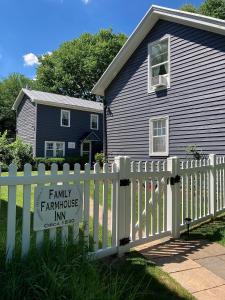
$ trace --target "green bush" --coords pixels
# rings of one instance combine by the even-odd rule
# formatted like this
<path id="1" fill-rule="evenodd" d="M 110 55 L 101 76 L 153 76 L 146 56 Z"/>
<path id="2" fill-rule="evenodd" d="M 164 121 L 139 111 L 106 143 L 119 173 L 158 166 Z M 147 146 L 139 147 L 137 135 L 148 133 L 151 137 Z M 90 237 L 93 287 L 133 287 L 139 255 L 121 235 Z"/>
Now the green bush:
<path id="1" fill-rule="evenodd" d="M 95 156 L 95 161 L 100 164 L 101 168 L 105 162 L 105 158 L 103 152 L 99 152 L 101 153 L 96 153 Z"/>
<path id="2" fill-rule="evenodd" d="M 0 134 L 0 165 L 3 170 L 7 170 L 8 166 L 12 163 L 13 163 L 17 166 L 18 170 L 21 170 L 26 163 L 31 163 L 33 159 L 32 154 L 32 147 L 29 145 L 25 143 L 19 138 L 18 138 L 14 141 L 13 142 L 8 139 L 7 135 L 7 131 L 6 131 L 2 134 Z"/>
<path id="3" fill-rule="evenodd" d="M 62 170 L 63 166 L 64 163 L 68 163 L 70 165 L 70 169 L 72 169 L 74 168 L 74 164 L 79 163 L 81 166 L 81 168 L 84 168 L 85 163 L 89 162 L 88 161 L 88 156 L 82 156 L 84 157 L 76 156 L 65 156 L 67 157 L 56 158 L 52 158 L 38 157 L 34 158 L 34 165 L 36 169 L 39 163 L 44 163 L 46 167 L 46 170 L 48 170 L 51 168 L 51 164 L 56 163 L 58 166 L 59 170 Z"/>
<path id="4" fill-rule="evenodd" d="M 59 169 L 61 170 L 64 163 L 65 163 L 65 159 L 64 157 L 60 158 L 56 157 L 49 158 L 45 157 L 37 157 L 33 159 L 34 163 L 34 167 L 36 168 L 39 166 L 37 165 L 41 163 L 45 164 L 46 171 L 50 169 L 52 164 L 55 163 L 57 164 Z"/>
<path id="5" fill-rule="evenodd" d="M 14 163 L 20 171 L 23 168 L 26 163 L 32 163 L 33 161 L 33 156 L 32 149 L 31 145 L 26 144 L 19 138 L 17 138 L 14 142 L 9 145 L 9 147 L 12 157 L 12 163 Z"/>

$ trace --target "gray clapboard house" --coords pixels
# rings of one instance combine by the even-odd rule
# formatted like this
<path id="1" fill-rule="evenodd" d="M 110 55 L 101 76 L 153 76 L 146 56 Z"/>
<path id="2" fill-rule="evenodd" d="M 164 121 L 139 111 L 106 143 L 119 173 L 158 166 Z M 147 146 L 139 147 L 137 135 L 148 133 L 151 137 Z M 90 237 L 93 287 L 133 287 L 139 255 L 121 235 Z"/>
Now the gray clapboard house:
<path id="1" fill-rule="evenodd" d="M 49 93 L 26 89 L 22 89 L 19 94 L 13 106 L 17 116 L 17 136 L 21 137 L 24 142 L 32 145 L 34 157 L 52 157 L 79 156 L 88 155 L 91 162 L 95 153 L 102 151 L 103 121 L 103 107 L 102 103 Z"/>
<path id="2" fill-rule="evenodd" d="M 225 154 L 225 21 L 209 17 L 157 6 L 152 6 L 138 25 L 125 44 L 94 87 L 92 92 L 97 95 L 105 96 L 105 100 L 107 107 L 107 151 L 110 159 L 116 155 L 128 155 L 135 159 L 143 160 L 173 156 L 186 157 L 186 147 L 195 143 L 205 153 Z"/>

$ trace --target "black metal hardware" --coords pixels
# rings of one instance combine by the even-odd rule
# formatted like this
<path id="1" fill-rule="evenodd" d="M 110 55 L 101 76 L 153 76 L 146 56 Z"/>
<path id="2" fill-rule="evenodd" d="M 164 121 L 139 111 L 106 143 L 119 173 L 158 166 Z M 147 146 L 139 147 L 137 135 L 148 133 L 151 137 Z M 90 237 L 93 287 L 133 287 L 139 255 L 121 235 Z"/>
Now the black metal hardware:
<path id="1" fill-rule="evenodd" d="M 129 237 L 125 237 L 125 238 L 120 239 L 120 246 L 123 246 L 129 244 L 130 240 L 130 238 Z"/>
<path id="2" fill-rule="evenodd" d="M 171 184 L 169 185 L 174 185 L 175 183 L 179 183 L 181 181 L 181 177 L 178 175 L 174 176 L 176 177 L 170 177 L 168 182 L 166 182 Z"/>
<path id="3" fill-rule="evenodd" d="M 130 180 L 128 179 L 121 179 L 120 182 L 120 186 L 129 186 L 130 184 Z"/>

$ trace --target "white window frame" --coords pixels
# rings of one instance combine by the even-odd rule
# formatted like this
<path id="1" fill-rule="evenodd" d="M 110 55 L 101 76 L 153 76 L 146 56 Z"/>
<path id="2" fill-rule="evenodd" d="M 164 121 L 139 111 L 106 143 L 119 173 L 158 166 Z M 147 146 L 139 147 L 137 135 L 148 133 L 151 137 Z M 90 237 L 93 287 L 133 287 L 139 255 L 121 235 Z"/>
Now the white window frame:
<path id="1" fill-rule="evenodd" d="M 93 130 L 99 130 L 99 115 L 97 114 L 91 114 L 90 121 L 90 129 Z M 92 119 L 93 117 L 97 117 L 97 128 L 92 128 Z"/>
<path id="2" fill-rule="evenodd" d="M 47 157 L 46 153 L 47 151 L 47 144 L 49 143 L 53 143 L 53 158 L 56 157 L 56 143 L 60 143 L 63 144 L 63 157 L 65 157 L 65 142 L 59 141 L 45 141 L 45 157 Z"/>
<path id="3" fill-rule="evenodd" d="M 152 74 L 151 57 L 151 50 L 150 50 L 152 45 L 156 44 L 166 39 L 168 40 L 168 61 L 167 59 L 168 67 L 167 84 L 167 86 L 165 87 L 163 87 L 157 90 L 162 90 L 170 88 L 171 67 L 170 66 L 170 55 L 171 49 L 170 51 L 171 40 L 170 35 L 166 35 L 162 37 L 162 38 L 148 44 L 148 93 L 152 93 L 156 91 L 151 85 L 152 79 Z M 164 63 L 166 62 L 162 63 L 160 64 L 166 64 Z M 157 66 L 156 64 L 154 67 Z"/>
<path id="4" fill-rule="evenodd" d="M 149 120 L 149 156 L 169 156 L 169 116 L 159 116 L 155 117 L 151 117 Z M 166 151 L 164 152 L 153 152 L 153 121 L 164 120 L 166 121 Z"/>
<path id="5" fill-rule="evenodd" d="M 61 113 L 60 122 L 61 127 L 70 127 L 70 110 L 65 110 L 61 109 Z M 68 119 L 69 117 L 68 121 L 68 125 L 64 125 L 62 124 L 62 120 L 63 112 L 67 112 L 68 114 Z"/>

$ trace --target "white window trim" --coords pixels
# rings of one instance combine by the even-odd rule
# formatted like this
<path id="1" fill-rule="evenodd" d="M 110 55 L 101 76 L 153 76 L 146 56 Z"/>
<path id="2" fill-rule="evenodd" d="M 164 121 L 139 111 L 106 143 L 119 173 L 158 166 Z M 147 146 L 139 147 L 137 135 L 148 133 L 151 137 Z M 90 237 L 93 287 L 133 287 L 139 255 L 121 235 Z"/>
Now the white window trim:
<path id="1" fill-rule="evenodd" d="M 90 148 L 89 155 L 89 163 L 91 163 L 92 151 L 92 142 L 90 141 L 83 141 L 81 144 L 80 150 L 80 154 L 82 158 L 84 154 L 83 148 L 83 144 L 85 143 L 89 143 L 89 148 L 90 146 L 89 150 Z"/>
<path id="2" fill-rule="evenodd" d="M 61 127 L 70 127 L 70 110 L 65 110 L 61 109 L 61 113 L 60 122 Z M 69 114 L 68 113 L 69 117 L 69 122 L 68 126 L 62 124 L 62 118 L 63 112 L 68 112 Z"/>
<path id="3" fill-rule="evenodd" d="M 54 143 L 52 144 L 58 143 L 62 143 L 63 145 L 63 157 L 65 157 L 65 142 L 59 141 L 45 141 L 45 157 L 48 157 L 46 155 L 47 147 L 47 143 Z M 53 145 L 53 155 L 56 154 L 54 152 L 56 152 L 56 148 L 55 150 Z M 52 156 L 55 157 L 56 157 L 56 156 Z"/>
<path id="4" fill-rule="evenodd" d="M 90 129 L 93 130 L 99 130 L 99 115 L 97 114 L 91 114 L 90 123 Z M 97 116 L 97 128 L 92 128 L 92 118 L 95 116 Z"/>
<path id="5" fill-rule="evenodd" d="M 151 66 L 150 51 L 150 47 L 155 44 L 163 40 L 168 39 L 168 75 L 167 79 L 168 81 L 167 86 L 164 88 L 158 89 L 157 91 L 163 90 L 170 88 L 170 84 L 171 70 L 170 64 L 171 64 L 170 56 L 171 50 L 170 51 L 171 40 L 170 35 L 166 35 L 162 37 L 162 38 L 148 44 L 148 93 L 151 93 L 156 92 L 156 90 L 151 87 L 152 78 L 152 74 L 151 70 L 152 70 Z M 159 63 L 158 65 L 160 65 Z"/>
<path id="6" fill-rule="evenodd" d="M 155 117 L 151 117 L 149 120 L 149 156 L 169 156 L 169 116 L 159 116 Z M 166 151 L 164 152 L 153 152 L 153 121 L 161 120 L 162 119 L 166 120 Z"/>

